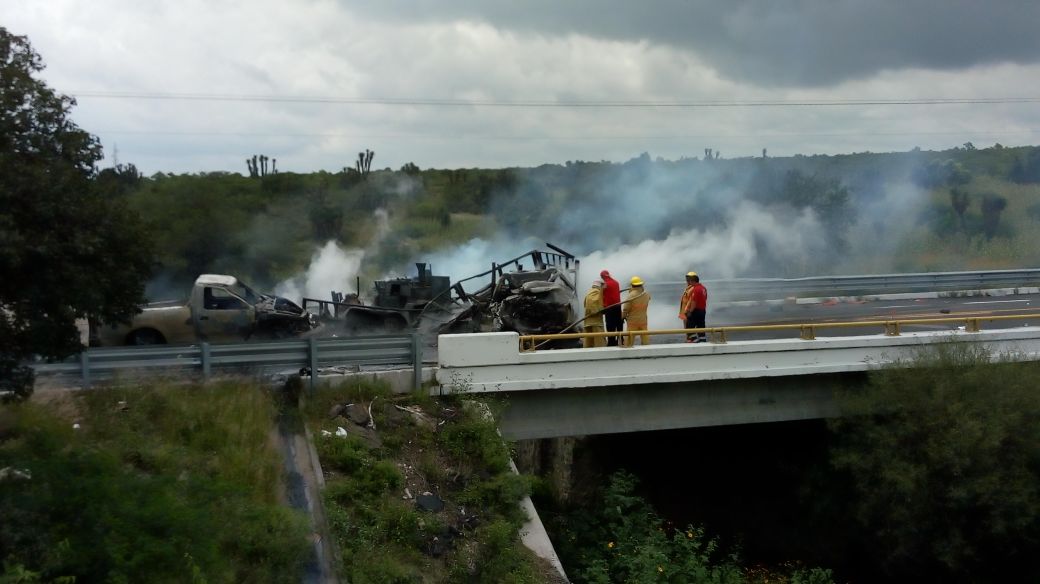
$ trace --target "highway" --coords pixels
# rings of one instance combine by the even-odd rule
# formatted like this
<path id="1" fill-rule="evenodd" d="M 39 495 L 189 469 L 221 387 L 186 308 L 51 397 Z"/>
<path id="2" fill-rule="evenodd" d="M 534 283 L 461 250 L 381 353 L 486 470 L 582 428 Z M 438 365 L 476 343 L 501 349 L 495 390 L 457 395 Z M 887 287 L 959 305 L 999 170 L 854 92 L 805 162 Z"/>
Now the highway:
<path id="1" fill-rule="evenodd" d="M 1028 318 L 981 325 L 985 328 L 1008 328 L 1040 323 L 1040 295 L 1034 294 L 1000 296 L 969 296 L 954 298 L 918 298 L 887 300 L 822 299 L 808 304 L 804 298 L 797 304 L 793 299 L 785 303 L 775 302 L 744 305 L 737 303 L 720 303 L 715 307 L 709 298 L 707 321 L 708 327 L 747 325 L 793 324 L 809 323 L 820 324 L 854 321 L 880 321 L 899 319 L 923 319 L 957 317 L 981 317 L 1015 314 L 1036 315 L 1035 319 Z M 649 322 L 651 329 L 682 328 L 678 316 L 678 296 L 659 292 L 652 297 Z M 817 336 L 843 336 L 882 333 L 883 329 L 880 323 L 877 328 L 848 328 L 822 329 L 817 332 Z M 732 334 L 728 340 L 797 337 L 797 331 L 762 331 Z M 914 331 L 956 330 L 958 323 L 942 324 L 905 325 L 902 330 Z M 680 337 L 663 336 L 652 340 L 658 343 L 682 341 Z"/>

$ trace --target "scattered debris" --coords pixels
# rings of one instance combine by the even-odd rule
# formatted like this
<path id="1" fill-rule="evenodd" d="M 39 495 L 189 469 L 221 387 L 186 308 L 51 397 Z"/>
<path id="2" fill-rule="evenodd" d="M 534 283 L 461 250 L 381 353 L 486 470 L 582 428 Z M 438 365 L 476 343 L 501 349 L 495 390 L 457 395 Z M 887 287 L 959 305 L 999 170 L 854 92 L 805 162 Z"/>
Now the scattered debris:
<path id="1" fill-rule="evenodd" d="M 353 404 L 349 404 L 342 410 L 341 415 L 355 424 L 359 426 L 367 426 L 371 419 L 370 406 L 368 411 L 364 408 L 358 405 Z"/>
<path id="2" fill-rule="evenodd" d="M 323 429 L 321 432 L 322 436 L 326 437 L 330 437 L 334 434 L 332 432 Z"/>
<path id="3" fill-rule="evenodd" d="M 335 433 L 337 437 L 347 437 L 348 433 L 347 432 L 343 427 L 339 426 L 338 426 Z"/>
<path id="4" fill-rule="evenodd" d="M 939 312 L 943 314 L 950 314 L 951 312 L 951 310 L 947 308 L 944 308 L 939 310 Z"/>
<path id="5" fill-rule="evenodd" d="M 81 426 L 78 422 L 76 423 L 74 423 L 72 427 L 74 430 L 78 430 L 82 427 Z"/>
<path id="6" fill-rule="evenodd" d="M 411 500 L 413 497 L 410 490 L 406 487 L 404 489 L 404 493 L 403 499 L 407 500 Z"/>
<path id="7" fill-rule="evenodd" d="M 438 512 L 444 509 L 444 501 L 439 497 L 428 491 L 416 497 L 416 505 L 420 510 L 430 512 Z"/>
<path id="8" fill-rule="evenodd" d="M 0 481 L 15 480 L 32 480 L 31 471 L 28 469 L 17 469 L 13 467 L 5 467 L 0 470 Z"/>

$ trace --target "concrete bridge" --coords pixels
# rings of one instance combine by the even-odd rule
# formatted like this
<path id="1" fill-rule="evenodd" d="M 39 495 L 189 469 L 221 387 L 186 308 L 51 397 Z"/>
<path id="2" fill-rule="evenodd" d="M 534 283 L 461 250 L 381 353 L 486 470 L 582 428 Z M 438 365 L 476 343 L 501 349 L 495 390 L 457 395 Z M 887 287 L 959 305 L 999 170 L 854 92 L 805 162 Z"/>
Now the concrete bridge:
<path id="1" fill-rule="evenodd" d="M 517 333 L 493 333 L 440 336 L 437 378 L 444 392 L 502 394 L 509 402 L 499 427 L 505 438 L 519 440 L 833 417 L 838 413 L 833 394 L 836 388 L 862 382 L 868 370 L 912 358 L 922 347 L 950 341 L 983 343 L 994 354 L 1005 354 L 1016 360 L 1040 359 L 1040 327 L 1020 327 L 1004 330 L 923 332 L 803 339 L 733 341 L 726 343 L 668 344 L 644 346 L 521 352 Z"/>

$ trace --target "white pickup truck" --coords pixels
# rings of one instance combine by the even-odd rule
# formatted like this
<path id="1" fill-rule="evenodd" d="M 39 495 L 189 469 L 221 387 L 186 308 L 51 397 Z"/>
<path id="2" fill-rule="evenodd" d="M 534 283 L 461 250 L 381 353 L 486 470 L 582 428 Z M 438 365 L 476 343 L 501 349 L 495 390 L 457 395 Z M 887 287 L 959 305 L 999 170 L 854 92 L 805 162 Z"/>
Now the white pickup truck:
<path id="1" fill-rule="evenodd" d="M 104 324 L 97 327 L 95 342 L 103 346 L 167 344 L 187 344 L 203 341 L 236 341 L 292 337 L 308 332 L 316 326 L 316 318 L 289 299 L 256 293 L 233 276 L 207 274 L 198 276 L 188 301 L 155 303 L 147 305 L 127 324 Z"/>

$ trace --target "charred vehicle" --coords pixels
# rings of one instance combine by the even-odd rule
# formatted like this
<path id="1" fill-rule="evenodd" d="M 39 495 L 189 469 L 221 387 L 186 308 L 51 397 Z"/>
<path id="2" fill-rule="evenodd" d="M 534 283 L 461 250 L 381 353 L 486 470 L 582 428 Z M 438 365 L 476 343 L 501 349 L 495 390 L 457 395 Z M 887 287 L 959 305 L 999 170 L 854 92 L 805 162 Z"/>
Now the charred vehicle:
<path id="1" fill-rule="evenodd" d="M 545 244 L 553 251 L 533 250 L 505 262 L 493 263 L 489 270 L 458 282 L 452 289 L 458 294 L 453 300 L 454 304 L 463 308 L 439 327 L 439 332 L 496 331 L 514 331 L 522 334 L 549 334 L 561 332 L 574 322 L 580 315 L 576 285 L 580 263 L 573 255 L 551 244 Z M 485 279 L 491 280 L 476 291 L 467 293 L 463 287 Z"/>
<path id="2" fill-rule="evenodd" d="M 407 329 L 416 329 L 430 336 L 442 333 L 493 331 L 514 331 L 524 334 L 560 332 L 579 316 L 576 282 L 579 262 L 574 256 L 555 246 L 547 244 L 553 251 L 533 250 L 504 262 L 492 263 L 489 270 L 451 284 L 447 276 L 434 276 L 429 264 L 417 263 L 416 277 L 382 280 L 374 282 L 374 301 L 366 306 L 355 294 L 345 295 L 333 292 L 332 301 L 307 298 L 303 300 L 304 308 L 315 313 L 329 329 L 347 334 L 365 331 L 391 332 Z"/>
<path id="3" fill-rule="evenodd" d="M 292 337 L 308 332 L 316 326 L 316 319 L 301 307 L 288 299 L 257 293 L 233 276 L 208 274 L 199 276 L 196 280 L 189 298 L 185 301 L 147 304 L 128 324 L 104 324 L 95 328 L 95 343 L 103 346 L 195 343 L 199 341 L 235 341 Z"/>

